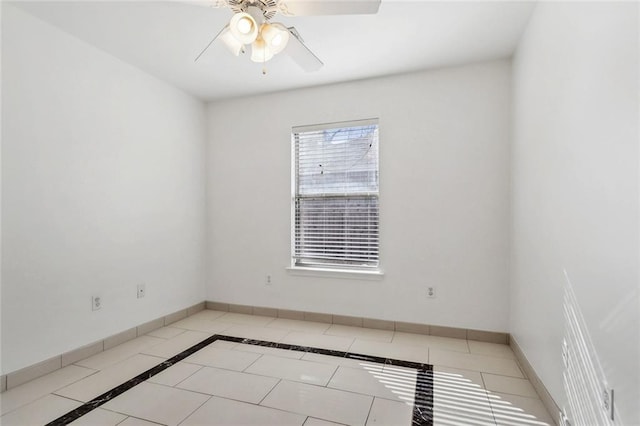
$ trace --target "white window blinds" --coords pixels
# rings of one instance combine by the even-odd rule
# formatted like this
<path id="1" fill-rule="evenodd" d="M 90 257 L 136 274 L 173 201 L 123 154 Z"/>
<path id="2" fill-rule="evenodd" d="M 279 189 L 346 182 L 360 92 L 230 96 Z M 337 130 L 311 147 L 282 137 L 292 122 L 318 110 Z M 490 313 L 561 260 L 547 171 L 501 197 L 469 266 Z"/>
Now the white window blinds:
<path id="1" fill-rule="evenodd" d="M 378 123 L 376 119 L 328 125 L 297 127 L 293 129 L 294 157 L 294 220 L 293 263 L 297 266 L 316 266 L 361 269 L 377 267 L 379 263 L 378 142 Z"/>

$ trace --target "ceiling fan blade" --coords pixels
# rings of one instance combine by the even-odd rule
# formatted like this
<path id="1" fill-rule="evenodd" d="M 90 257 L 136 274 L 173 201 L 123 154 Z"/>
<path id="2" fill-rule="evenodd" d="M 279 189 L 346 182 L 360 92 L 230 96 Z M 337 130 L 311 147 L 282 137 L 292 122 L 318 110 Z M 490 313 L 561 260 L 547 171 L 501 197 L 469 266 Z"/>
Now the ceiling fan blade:
<path id="1" fill-rule="evenodd" d="M 290 35 L 289 41 L 285 50 L 288 55 L 304 70 L 307 72 L 311 72 L 319 70 L 324 65 L 322 61 L 304 44 L 295 28 L 291 27 L 288 28 Z"/>
<path id="2" fill-rule="evenodd" d="M 227 0 L 174 0 L 180 3 L 186 4 L 190 4 L 195 6 L 199 6 L 217 8 L 227 7 L 228 5 Z"/>
<path id="3" fill-rule="evenodd" d="M 204 48 L 197 56 L 194 60 L 194 62 L 197 62 L 200 57 L 206 52 L 213 43 L 228 27 L 228 25 L 227 25 L 221 29 L 210 41 Z"/>
<path id="4" fill-rule="evenodd" d="M 363 14 L 375 14 L 378 12 L 381 0 L 283 0 L 278 4 L 283 14 L 297 16 L 326 15 L 340 15 Z"/>

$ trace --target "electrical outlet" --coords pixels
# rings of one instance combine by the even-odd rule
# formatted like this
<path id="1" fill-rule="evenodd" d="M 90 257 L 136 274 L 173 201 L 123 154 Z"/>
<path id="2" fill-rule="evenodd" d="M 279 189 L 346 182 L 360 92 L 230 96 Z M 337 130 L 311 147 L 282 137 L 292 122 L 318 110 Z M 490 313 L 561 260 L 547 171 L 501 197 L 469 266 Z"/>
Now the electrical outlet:
<path id="1" fill-rule="evenodd" d="M 605 385 L 603 389 L 602 396 L 603 410 L 606 412 L 608 417 L 612 420 L 614 420 L 614 390 L 609 388 Z"/>
<path id="2" fill-rule="evenodd" d="M 271 275 L 266 275 L 265 284 L 267 285 L 271 285 L 272 283 L 272 279 Z"/>
<path id="3" fill-rule="evenodd" d="M 100 296 L 92 296 L 92 311 L 95 311 L 101 309 L 102 305 L 102 301 Z"/>
<path id="4" fill-rule="evenodd" d="M 559 413 L 560 425 L 561 426 L 571 426 L 571 422 L 569 421 L 568 417 L 565 412 L 561 410 Z"/>
<path id="5" fill-rule="evenodd" d="M 436 296 L 436 288 L 434 287 L 428 287 L 427 290 L 427 298 L 435 298 Z"/>
<path id="6" fill-rule="evenodd" d="M 145 297 L 146 293 L 146 288 L 144 282 L 143 284 L 139 284 L 137 287 L 137 298 L 141 298 Z"/>

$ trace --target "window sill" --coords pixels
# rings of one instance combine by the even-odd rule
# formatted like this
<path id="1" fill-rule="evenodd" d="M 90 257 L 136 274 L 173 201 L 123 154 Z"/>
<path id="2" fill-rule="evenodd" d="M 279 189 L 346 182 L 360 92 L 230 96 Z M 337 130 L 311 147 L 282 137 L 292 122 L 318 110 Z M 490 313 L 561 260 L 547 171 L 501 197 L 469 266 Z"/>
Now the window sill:
<path id="1" fill-rule="evenodd" d="M 365 280 L 382 280 L 384 276 L 384 272 L 378 269 L 372 270 L 349 270 L 325 268 L 303 267 L 292 266 L 285 268 L 290 275 L 301 276 L 306 276 L 328 278 L 339 278 Z"/>

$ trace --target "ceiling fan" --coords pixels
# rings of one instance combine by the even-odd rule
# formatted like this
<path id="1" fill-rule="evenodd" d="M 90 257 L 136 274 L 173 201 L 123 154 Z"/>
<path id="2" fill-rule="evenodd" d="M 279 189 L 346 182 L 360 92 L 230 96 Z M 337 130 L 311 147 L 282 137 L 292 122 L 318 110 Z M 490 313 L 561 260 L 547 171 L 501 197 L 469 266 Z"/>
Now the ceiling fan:
<path id="1" fill-rule="evenodd" d="M 195 0 L 195 3 L 204 4 L 215 7 L 228 7 L 234 13 L 229 23 L 220 30 L 195 59 L 197 61 L 212 44 L 216 39 L 221 39 L 229 50 L 236 56 L 245 52 L 247 46 L 251 46 L 251 60 L 263 64 L 271 59 L 277 54 L 284 51 L 304 70 L 308 72 L 319 70 L 323 65 L 322 61 L 305 45 L 303 39 L 294 27 L 287 27 L 283 24 L 271 21 L 277 13 L 288 16 L 344 15 L 349 14 L 374 14 L 378 12 L 381 0 L 211 0 L 207 2 Z M 267 73 L 264 66 L 263 74 Z"/>

